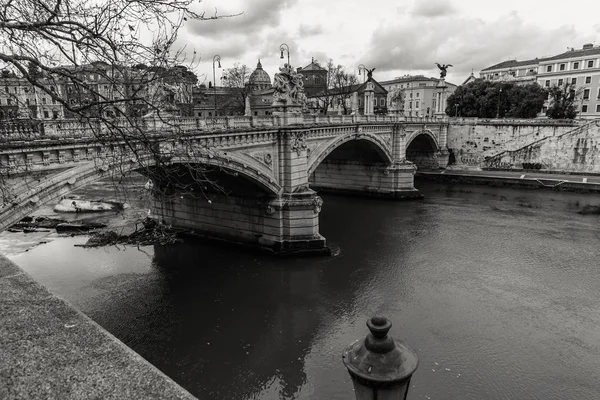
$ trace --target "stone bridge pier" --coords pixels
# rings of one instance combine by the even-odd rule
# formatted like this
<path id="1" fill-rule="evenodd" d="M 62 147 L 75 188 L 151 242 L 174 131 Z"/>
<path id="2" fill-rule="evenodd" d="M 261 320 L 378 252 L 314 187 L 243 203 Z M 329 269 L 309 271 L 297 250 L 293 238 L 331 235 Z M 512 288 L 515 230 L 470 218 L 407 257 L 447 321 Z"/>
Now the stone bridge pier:
<path id="1" fill-rule="evenodd" d="M 319 213 L 321 209 L 322 201 L 315 191 L 309 188 L 308 182 L 306 149 L 303 145 L 303 133 L 293 130 L 282 129 L 275 134 L 272 146 L 273 153 L 264 153 L 263 159 L 269 160 L 269 164 L 276 166 L 275 176 L 257 180 L 253 174 L 247 174 L 252 167 L 248 165 L 241 167 L 248 171 L 232 172 L 226 169 L 234 164 L 226 161 L 223 165 L 223 170 L 215 174 L 208 173 L 207 177 L 212 183 L 206 184 L 202 193 L 198 189 L 193 196 L 189 190 L 184 193 L 164 193 L 159 182 L 153 200 L 153 213 L 164 222 L 176 227 L 188 228 L 201 235 L 260 247 L 277 253 L 296 252 L 327 252 L 325 238 L 319 234 Z M 222 187 L 221 191 L 216 186 Z"/>

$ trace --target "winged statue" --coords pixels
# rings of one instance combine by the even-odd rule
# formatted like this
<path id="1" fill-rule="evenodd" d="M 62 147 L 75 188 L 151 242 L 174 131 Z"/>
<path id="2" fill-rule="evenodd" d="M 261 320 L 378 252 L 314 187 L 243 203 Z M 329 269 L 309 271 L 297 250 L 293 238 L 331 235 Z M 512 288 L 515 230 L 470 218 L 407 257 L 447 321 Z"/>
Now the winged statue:
<path id="1" fill-rule="evenodd" d="M 445 78 L 445 77 L 447 73 L 447 68 L 449 67 L 453 67 L 453 65 L 449 64 L 440 64 L 436 62 L 437 63 L 435 63 L 440 70 L 440 78 Z"/>

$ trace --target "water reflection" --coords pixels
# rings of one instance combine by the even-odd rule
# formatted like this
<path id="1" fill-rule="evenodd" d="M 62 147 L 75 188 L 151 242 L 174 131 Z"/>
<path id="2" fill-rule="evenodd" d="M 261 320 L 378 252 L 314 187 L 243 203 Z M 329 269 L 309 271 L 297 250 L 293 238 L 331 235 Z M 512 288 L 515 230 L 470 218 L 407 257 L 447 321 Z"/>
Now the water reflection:
<path id="1" fill-rule="evenodd" d="M 600 301 L 597 294 L 600 289 L 598 216 L 576 214 L 584 205 L 600 205 L 599 197 L 564 193 L 418 183 L 426 196 L 425 201 L 401 202 L 324 196 L 320 230 L 329 241 L 339 245 L 342 253 L 334 258 L 280 259 L 221 244 L 197 242 L 174 246 L 122 250 L 73 248 L 71 239 L 56 240 L 13 259 L 56 293 L 66 298 L 201 399 L 352 399 L 352 386 L 339 356 L 345 346 L 366 334 L 365 320 L 380 312 L 395 322 L 391 333 L 413 346 L 422 360 L 408 398 L 468 399 L 539 398 L 549 399 L 594 398 L 600 391 L 600 333 Z"/>

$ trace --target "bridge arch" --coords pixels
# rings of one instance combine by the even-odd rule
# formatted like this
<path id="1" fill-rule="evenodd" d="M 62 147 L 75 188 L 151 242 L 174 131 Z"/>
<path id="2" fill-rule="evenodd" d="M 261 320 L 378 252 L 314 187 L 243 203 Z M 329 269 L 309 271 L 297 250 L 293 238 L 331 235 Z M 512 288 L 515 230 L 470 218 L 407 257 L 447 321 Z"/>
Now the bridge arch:
<path id="1" fill-rule="evenodd" d="M 59 198 L 102 178 L 110 177 L 112 171 L 128 172 L 156 165 L 154 157 L 146 156 L 138 159 L 120 157 L 118 162 L 107 162 L 101 163 L 102 159 L 96 159 L 53 175 L 43 180 L 39 185 L 19 193 L 9 206 L 0 209 L 0 232 L 17 222 L 43 205 Z M 240 175 L 254 183 L 266 192 L 275 196 L 282 192 L 282 188 L 274 179 L 270 171 L 256 163 L 234 154 L 217 152 L 209 154 L 195 155 L 188 157 L 174 157 L 168 161 L 169 165 L 194 163 L 217 167 Z"/>
<path id="2" fill-rule="evenodd" d="M 307 170 L 309 177 L 316 169 L 332 152 L 348 142 L 355 141 L 363 141 L 368 143 L 371 149 L 375 150 L 379 155 L 384 163 L 387 165 L 393 164 L 393 160 L 390 148 L 381 138 L 375 135 L 367 133 L 353 133 L 338 137 L 322 146 L 318 147 L 309 155 L 308 160 Z"/>
<path id="3" fill-rule="evenodd" d="M 437 136 L 430 129 L 422 129 L 414 132 L 407 138 L 405 147 L 406 149 L 406 159 L 412 162 L 420 169 L 437 169 L 439 166 L 437 156 L 440 148 Z"/>

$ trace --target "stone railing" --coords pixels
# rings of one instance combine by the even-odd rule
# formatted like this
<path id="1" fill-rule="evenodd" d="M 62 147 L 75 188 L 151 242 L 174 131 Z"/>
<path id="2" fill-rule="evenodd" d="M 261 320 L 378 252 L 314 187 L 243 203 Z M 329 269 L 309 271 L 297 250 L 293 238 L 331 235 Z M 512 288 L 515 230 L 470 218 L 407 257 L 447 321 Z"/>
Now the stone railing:
<path id="1" fill-rule="evenodd" d="M 212 118 L 200 118 L 178 117 L 161 118 L 157 116 L 133 120 L 117 119 L 106 121 L 95 120 L 85 121 L 63 119 L 44 121 L 16 121 L 0 125 L 0 142 L 8 142 L 32 140 L 60 140 L 99 137 L 111 137 L 111 131 L 130 131 L 133 136 L 137 130 L 145 133 L 194 132 L 211 132 L 221 130 L 230 130 L 261 127 L 275 127 L 283 125 L 280 117 L 275 115 L 269 116 L 232 116 Z M 303 115 L 300 123 L 304 125 L 334 124 L 338 125 L 362 123 L 391 123 L 404 122 L 415 123 L 438 122 L 442 120 L 434 117 L 409 117 L 393 115 Z"/>
<path id="2" fill-rule="evenodd" d="M 530 119 L 515 119 L 517 118 L 510 119 L 502 118 L 498 119 L 480 118 L 475 117 L 471 118 L 467 117 L 450 117 L 449 120 L 451 124 L 476 125 L 529 125 L 552 126 L 576 126 L 580 123 L 578 120 L 574 120 L 568 119 L 564 120 L 560 119 L 541 119 L 536 118 Z"/>

